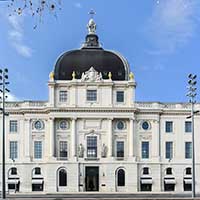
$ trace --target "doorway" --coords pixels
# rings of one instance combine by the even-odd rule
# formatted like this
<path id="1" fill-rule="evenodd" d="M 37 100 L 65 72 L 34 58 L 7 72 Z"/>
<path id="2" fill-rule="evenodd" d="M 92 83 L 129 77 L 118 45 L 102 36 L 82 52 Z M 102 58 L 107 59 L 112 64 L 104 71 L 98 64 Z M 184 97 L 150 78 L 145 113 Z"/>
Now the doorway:
<path id="1" fill-rule="evenodd" d="M 99 167 L 86 167 L 85 174 L 85 181 L 86 191 L 99 191 Z"/>

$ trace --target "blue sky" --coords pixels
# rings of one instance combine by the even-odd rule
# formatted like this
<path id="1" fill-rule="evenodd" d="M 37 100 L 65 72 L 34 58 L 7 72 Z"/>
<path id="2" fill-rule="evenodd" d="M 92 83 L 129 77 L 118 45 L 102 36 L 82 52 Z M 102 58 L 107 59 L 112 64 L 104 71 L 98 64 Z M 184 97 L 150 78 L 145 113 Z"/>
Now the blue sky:
<path id="1" fill-rule="evenodd" d="M 198 93 L 200 93 L 200 36 L 200 0 L 89 0 L 62 0 L 62 10 L 57 12 L 57 19 L 47 12 L 43 16 L 42 21 L 34 31 L 33 28 L 37 20 L 26 13 L 22 16 L 10 16 L 5 2 L 0 2 L 0 66 L 9 68 L 10 87 L 11 91 L 10 99 L 29 100 L 48 100 L 48 90 L 47 85 L 49 73 L 53 70 L 56 60 L 61 53 L 73 49 L 79 48 L 83 42 L 87 32 L 86 25 L 89 19 L 88 11 L 92 8 L 96 11 L 95 20 L 97 24 L 97 33 L 103 48 L 115 50 L 124 55 L 128 60 L 137 82 L 136 99 L 138 101 L 184 102 L 188 99 L 185 97 L 188 73 L 193 73 L 198 75 Z"/>

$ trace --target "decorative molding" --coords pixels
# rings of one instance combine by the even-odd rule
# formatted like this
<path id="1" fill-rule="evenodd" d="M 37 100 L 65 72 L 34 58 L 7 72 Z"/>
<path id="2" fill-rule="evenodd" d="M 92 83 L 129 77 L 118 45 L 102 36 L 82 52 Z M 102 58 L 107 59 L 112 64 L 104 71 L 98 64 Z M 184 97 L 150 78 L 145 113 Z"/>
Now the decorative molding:
<path id="1" fill-rule="evenodd" d="M 100 73 L 98 72 L 91 66 L 91 68 L 87 71 L 82 73 L 81 80 L 82 81 L 90 82 L 101 81 L 103 80 L 101 72 Z"/>

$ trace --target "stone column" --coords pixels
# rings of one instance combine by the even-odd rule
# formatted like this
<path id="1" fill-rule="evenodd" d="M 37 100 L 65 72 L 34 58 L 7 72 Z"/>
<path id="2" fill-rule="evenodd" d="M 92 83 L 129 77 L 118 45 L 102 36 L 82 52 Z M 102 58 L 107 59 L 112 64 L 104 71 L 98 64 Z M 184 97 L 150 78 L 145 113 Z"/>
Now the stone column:
<path id="1" fill-rule="evenodd" d="M 72 125 L 71 132 L 71 156 L 73 159 L 76 155 L 76 118 L 72 118 L 72 120 L 71 127 Z"/>
<path id="2" fill-rule="evenodd" d="M 113 138 L 112 135 L 113 135 L 112 131 L 113 133 L 112 123 L 113 119 L 108 119 L 108 157 L 112 157 L 113 155 L 113 141 L 112 143 Z"/>
<path id="3" fill-rule="evenodd" d="M 133 143 L 134 139 L 133 141 L 134 128 L 133 125 L 134 127 L 133 120 L 134 119 L 130 118 L 130 122 L 128 123 L 130 123 L 129 136 L 129 157 L 133 157 L 134 153 L 133 155 L 133 151 L 134 141 Z"/>
<path id="4" fill-rule="evenodd" d="M 50 118 L 49 121 L 49 135 L 50 133 L 49 138 L 49 157 L 55 157 L 55 137 L 56 139 L 55 134 L 54 120 L 55 122 L 54 118 Z"/>
<path id="5" fill-rule="evenodd" d="M 137 123 L 136 119 L 133 119 L 133 145 L 134 143 L 133 148 L 133 155 L 135 158 L 136 159 L 138 155 L 139 157 L 138 147 L 139 149 L 138 143 L 139 145 L 139 139 L 137 135 Z"/>
<path id="6" fill-rule="evenodd" d="M 55 95 L 56 97 L 55 92 L 55 83 L 54 82 L 52 83 L 53 82 L 49 83 L 49 100 L 50 106 L 54 107 L 55 105 Z"/>
<path id="7" fill-rule="evenodd" d="M 25 159 L 29 160 L 30 162 L 31 150 L 31 145 L 32 147 L 31 142 L 32 139 L 31 136 L 32 138 L 31 133 L 31 120 L 29 119 L 24 119 L 24 142 L 25 148 L 24 146 L 25 154 Z"/>

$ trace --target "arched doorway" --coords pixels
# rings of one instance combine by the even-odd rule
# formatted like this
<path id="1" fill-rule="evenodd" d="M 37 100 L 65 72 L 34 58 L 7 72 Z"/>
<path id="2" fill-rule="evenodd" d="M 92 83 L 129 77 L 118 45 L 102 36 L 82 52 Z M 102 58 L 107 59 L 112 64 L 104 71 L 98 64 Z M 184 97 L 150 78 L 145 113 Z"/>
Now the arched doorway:
<path id="1" fill-rule="evenodd" d="M 118 168 L 120 169 L 117 169 L 115 174 L 116 180 L 116 191 L 119 192 L 124 192 L 125 190 L 125 184 L 126 186 L 125 181 L 125 170 L 122 168 Z"/>
<path id="2" fill-rule="evenodd" d="M 59 168 L 57 172 L 57 191 L 66 191 L 67 185 L 67 170 L 64 168 Z"/>

